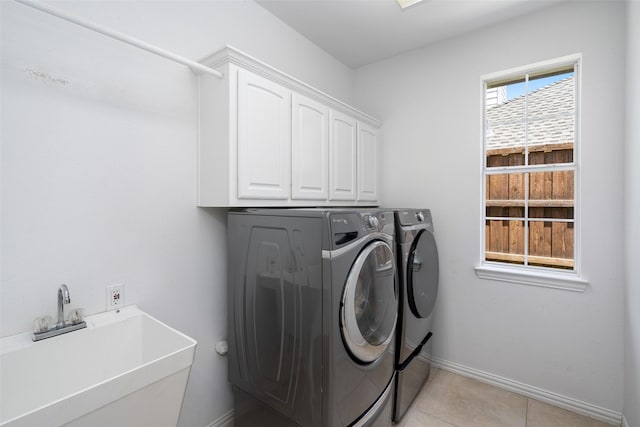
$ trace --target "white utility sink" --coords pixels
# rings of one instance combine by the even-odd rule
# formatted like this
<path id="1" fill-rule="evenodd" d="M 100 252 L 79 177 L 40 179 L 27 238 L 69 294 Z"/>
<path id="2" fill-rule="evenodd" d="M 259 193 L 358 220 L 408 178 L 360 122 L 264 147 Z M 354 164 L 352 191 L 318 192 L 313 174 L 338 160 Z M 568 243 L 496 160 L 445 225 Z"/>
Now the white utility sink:
<path id="1" fill-rule="evenodd" d="M 155 319 L 132 305 L 121 310 L 86 317 L 87 328 L 33 343 L 31 332 L 0 339 L 0 426 L 20 427 L 47 426 L 175 426 L 178 420 L 188 377 L 195 353 L 196 341 Z"/>

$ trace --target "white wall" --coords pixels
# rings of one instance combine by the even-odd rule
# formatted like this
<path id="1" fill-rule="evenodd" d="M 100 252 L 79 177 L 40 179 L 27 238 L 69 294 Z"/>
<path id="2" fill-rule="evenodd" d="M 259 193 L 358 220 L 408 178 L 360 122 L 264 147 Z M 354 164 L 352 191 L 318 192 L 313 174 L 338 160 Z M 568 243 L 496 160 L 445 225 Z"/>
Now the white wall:
<path id="1" fill-rule="evenodd" d="M 623 411 L 629 426 L 640 426 L 640 366 L 640 288 L 640 225 L 638 221 L 638 212 L 640 212 L 640 169 L 637 164 L 640 156 L 640 83 L 637 79 L 640 74 L 640 2 L 628 1 L 627 23 L 628 34 L 627 43 L 627 84 L 626 139 L 627 143 L 625 156 L 626 160 L 626 219 L 625 241 L 626 263 L 625 333 L 624 401 Z"/>
<path id="2" fill-rule="evenodd" d="M 385 206 L 424 206 L 432 209 L 441 263 L 441 280 L 436 308 L 434 354 L 440 358 L 621 413 L 622 409 L 624 264 L 623 259 L 623 201 L 625 2 L 567 2 L 522 18 L 436 44 L 356 70 L 356 104 L 384 121 L 382 192 Z M 581 168 L 582 174 L 582 266 L 590 285 L 585 293 L 580 293 L 478 279 L 473 270 L 480 258 L 481 142 L 481 75 L 579 52 L 583 53 Z"/>
<path id="3" fill-rule="evenodd" d="M 134 304 L 199 341 L 186 397 L 181 426 L 204 426 L 233 407 L 226 375 L 226 360 L 215 353 L 213 344 L 226 336 L 226 210 L 196 208 L 197 98 L 196 79 L 189 69 L 64 22 L 14 2 L 1 1 L 2 101 L 1 336 L 30 330 L 34 317 L 56 313 L 56 294 L 59 283 L 69 284 L 73 308 L 82 306 L 89 315 L 105 310 L 105 285 L 124 283 L 126 304 Z M 353 72 L 251 1 L 103 1 L 83 2 L 48 2 L 69 11 L 193 59 L 202 58 L 228 43 L 348 103 L 352 98 Z"/>

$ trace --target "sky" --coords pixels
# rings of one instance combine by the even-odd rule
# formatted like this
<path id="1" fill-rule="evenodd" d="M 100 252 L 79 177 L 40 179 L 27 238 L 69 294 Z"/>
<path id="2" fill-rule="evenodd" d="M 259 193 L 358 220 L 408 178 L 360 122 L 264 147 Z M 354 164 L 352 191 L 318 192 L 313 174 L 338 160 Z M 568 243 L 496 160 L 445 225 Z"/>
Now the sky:
<path id="1" fill-rule="evenodd" d="M 534 91 L 539 88 L 568 77 L 574 74 L 571 72 L 567 73 L 550 77 L 531 80 L 528 83 L 529 92 Z M 524 95 L 525 91 L 525 83 L 523 82 L 521 83 L 512 84 L 506 86 L 507 91 L 506 95 L 508 101 L 519 96 Z"/>

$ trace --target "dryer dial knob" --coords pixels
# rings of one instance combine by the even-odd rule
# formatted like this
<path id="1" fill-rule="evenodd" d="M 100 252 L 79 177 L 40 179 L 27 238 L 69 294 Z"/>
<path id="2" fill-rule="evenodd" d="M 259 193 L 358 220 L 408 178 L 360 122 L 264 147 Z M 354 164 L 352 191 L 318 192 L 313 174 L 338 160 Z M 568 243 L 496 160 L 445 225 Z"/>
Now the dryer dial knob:
<path id="1" fill-rule="evenodd" d="M 423 222 L 424 220 L 424 214 L 421 212 L 417 212 L 416 214 L 416 218 L 419 222 Z"/>
<path id="2" fill-rule="evenodd" d="M 379 222 L 378 223 L 378 218 L 374 216 L 372 216 L 368 218 L 368 223 L 371 228 L 378 228 Z"/>

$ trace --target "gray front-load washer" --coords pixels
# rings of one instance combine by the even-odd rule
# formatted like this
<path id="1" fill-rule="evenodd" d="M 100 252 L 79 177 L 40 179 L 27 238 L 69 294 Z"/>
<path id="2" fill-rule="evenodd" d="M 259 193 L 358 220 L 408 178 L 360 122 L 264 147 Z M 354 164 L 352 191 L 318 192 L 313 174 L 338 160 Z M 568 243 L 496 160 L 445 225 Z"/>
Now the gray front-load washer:
<path id="1" fill-rule="evenodd" d="M 235 393 L 234 426 L 321 426 L 326 427 L 367 426 L 386 427 L 391 424 L 394 338 L 398 306 L 396 283 L 393 212 L 373 209 L 247 209 L 230 211 L 228 217 L 229 335 L 229 378 Z"/>

